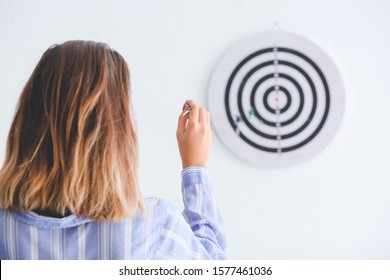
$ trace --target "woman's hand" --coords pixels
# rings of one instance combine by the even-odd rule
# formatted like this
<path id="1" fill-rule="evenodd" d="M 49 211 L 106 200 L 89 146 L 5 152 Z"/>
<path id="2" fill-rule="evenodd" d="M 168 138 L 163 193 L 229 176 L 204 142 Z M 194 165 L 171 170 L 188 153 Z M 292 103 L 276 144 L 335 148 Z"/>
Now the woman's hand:
<path id="1" fill-rule="evenodd" d="M 212 135 L 210 125 L 210 113 L 203 108 L 198 106 L 193 100 L 187 100 L 183 107 L 183 111 L 179 117 L 179 120 L 176 134 L 180 153 L 182 161 L 182 167 L 184 168 L 190 166 L 198 166 L 207 167 L 208 159 L 211 146 Z M 187 108 L 186 103 L 190 106 L 191 110 L 190 112 L 184 115 Z"/>

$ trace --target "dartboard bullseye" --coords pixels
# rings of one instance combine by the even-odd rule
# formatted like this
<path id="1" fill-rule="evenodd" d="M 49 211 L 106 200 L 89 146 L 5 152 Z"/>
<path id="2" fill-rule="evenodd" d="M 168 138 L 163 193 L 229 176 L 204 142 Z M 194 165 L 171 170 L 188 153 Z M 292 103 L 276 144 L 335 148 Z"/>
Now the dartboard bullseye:
<path id="1" fill-rule="evenodd" d="M 225 55 L 217 66 L 211 79 L 208 93 L 209 103 L 209 109 L 212 115 L 213 125 L 221 139 L 234 153 L 248 161 L 260 166 L 284 166 L 302 161 L 314 155 L 328 144 L 338 129 L 342 118 L 344 106 L 344 91 L 340 75 L 335 65 L 325 52 L 311 42 L 299 36 L 284 32 L 267 32 L 244 40 L 233 46 Z"/>

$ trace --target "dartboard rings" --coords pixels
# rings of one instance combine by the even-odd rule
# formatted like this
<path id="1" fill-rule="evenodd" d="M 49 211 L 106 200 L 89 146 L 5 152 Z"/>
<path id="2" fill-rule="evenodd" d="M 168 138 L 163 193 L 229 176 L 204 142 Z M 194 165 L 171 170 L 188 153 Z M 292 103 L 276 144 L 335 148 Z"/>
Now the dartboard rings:
<path id="1" fill-rule="evenodd" d="M 330 58 L 320 48 L 309 41 L 299 36 L 284 32 L 267 32 L 244 40 L 233 46 L 217 65 L 210 82 L 209 93 L 209 108 L 212 114 L 213 124 L 215 129 L 222 140 L 231 150 L 241 157 L 255 164 L 265 166 L 282 166 L 301 161 L 313 155 L 325 147 L 337 130 L 341 121 L 344 105 L 344 92 L 341 77 L 336 67 Z"/>

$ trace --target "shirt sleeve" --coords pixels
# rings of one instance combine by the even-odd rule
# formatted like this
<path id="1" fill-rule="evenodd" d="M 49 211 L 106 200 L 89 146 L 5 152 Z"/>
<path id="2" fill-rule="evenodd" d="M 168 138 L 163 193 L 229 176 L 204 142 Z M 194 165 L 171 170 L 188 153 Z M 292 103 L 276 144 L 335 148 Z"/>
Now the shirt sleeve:
<path id="1" fill-rule="evenodd" d="M 215 198 L 209 176 L 206 169 L 201 167 L 187 167 L 182 172 L 182 190 L 184 207 L 183 215 L 180 215 L 171 204 L 167 209 L 167 218 L 161 230 L 160 237 L 157 246 L 155 256 L 156 259 L 226 259 L 226 241 L 225 234 L 223 230 L 222 219 Z"/>

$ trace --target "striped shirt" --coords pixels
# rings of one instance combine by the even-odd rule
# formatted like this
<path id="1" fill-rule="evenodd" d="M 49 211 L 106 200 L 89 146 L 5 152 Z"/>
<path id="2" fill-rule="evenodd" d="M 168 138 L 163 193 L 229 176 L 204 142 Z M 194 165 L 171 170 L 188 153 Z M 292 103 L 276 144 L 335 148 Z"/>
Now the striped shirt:
<path id="1" fill-rule="evenodd" d="M 158 198 L 145 198 L 146 212 L 143 216 L 139 212 L 130 220 L 96 222 L 71 215 L 63 218 L 57 218 L 42 216 L 32 212 L 10 212 L 0 208 L 0 259 L 164 259 L 225 259 L 225 235 L 222 228 L 222 222 L 219 210 L 217 206 L 207 171 L 200 167 L 190 167 L 182 170 L 182 189 L 184 208 L 182 215 L 170 203 Z"/>

